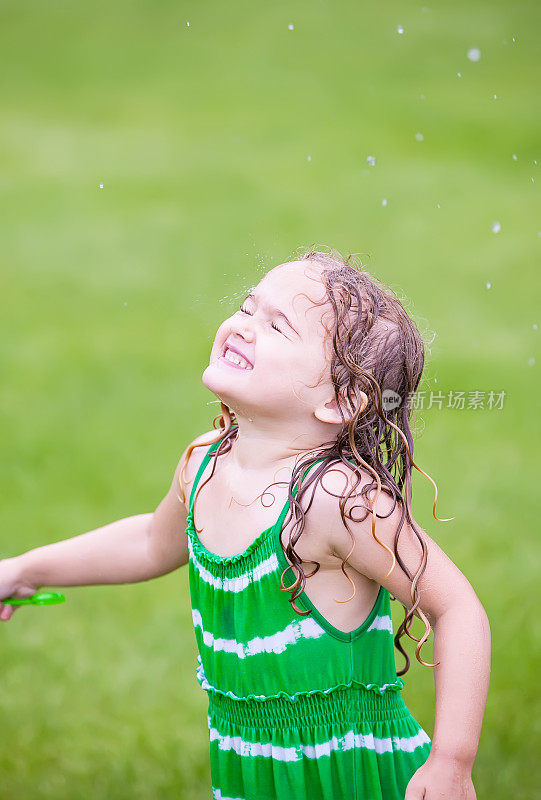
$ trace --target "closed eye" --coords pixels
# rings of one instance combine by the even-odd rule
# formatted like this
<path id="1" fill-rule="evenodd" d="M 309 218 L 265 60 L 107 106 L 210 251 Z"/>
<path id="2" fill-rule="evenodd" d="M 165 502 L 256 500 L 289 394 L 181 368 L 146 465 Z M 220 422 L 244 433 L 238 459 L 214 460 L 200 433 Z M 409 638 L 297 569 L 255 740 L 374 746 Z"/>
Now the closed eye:
<path id="1" fill-rule="evenodd" d="M 287 338 L 288 338 L 285 333 L 278 328 L 275 323 L 272 323 L 272 327 L 283 335 Z M 240 311 L 246 314 L 251 315 L 248 311 L 241 306 L 240 309 Z"/>

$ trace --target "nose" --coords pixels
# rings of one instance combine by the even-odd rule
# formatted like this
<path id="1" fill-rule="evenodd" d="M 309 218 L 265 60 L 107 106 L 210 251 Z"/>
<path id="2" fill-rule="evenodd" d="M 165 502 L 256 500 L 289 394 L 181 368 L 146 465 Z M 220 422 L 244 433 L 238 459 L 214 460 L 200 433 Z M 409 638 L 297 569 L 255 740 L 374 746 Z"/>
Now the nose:
<path id="1" fill-rule="evenodd" d="M 253 342 L 253 332 L 247 323 L 242 322 L 237 325 L 237 330 L 238 334 L 244 338 L 248 342 Z"/>

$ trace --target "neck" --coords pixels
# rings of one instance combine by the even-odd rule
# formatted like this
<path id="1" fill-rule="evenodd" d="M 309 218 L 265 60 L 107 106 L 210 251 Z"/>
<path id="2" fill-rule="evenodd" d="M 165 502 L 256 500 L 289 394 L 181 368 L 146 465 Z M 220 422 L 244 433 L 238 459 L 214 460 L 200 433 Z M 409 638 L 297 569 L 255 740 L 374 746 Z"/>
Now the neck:
<path id="1" fill-rule="evenodd" d="M 250 473 L 274 473 L 281 468 L 287 468 L 291 473 L 296 461 L 306 453 L 323 446 L 329 446 L 334 442 L 336 426 L 317 421 L 317 427 L 307 424 L 304 429 L 296 423 L 292 429 L 284 425 L 284 420 L 261 420 L 236 415 L 238 432 L 228 456 L 230 466 L 235 472 Z"/>

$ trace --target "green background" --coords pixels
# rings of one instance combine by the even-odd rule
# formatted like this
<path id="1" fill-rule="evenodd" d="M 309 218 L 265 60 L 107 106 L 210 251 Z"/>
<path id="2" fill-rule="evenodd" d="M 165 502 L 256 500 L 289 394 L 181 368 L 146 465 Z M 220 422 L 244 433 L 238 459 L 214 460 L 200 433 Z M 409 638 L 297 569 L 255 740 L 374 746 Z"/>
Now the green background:
<path id="1" fill-rule="evenodd" d="M 539 573 L 534 504 L 539 447 L 538 396 L 540 205 L 539 4 L 532 2 L 318 2 L 27 2 L 4 1 L 0 8 L 0 125 L 1 457 L 0 552 L 3 558 L 90 530 L 122 517 L 154 510 L 168 489 L 179 456 L 192 438 L 210 428 L 220 405 L 200 381 L 218 325 L 235 310 L 245 288 L 304 247 L 316 244 L 362 254 L 364 267 L 401 294 L 429 345 L 421 390 L 443 393 L 443 402 L 418 411 L 416 462 L 438 482 L 438 516 L 457 518 L 442 524 L 432 518 L 433 487 L 415 473 L 413 515 L 470 579 L 488 613 L 494 638 L 491 686 L 474 776 L 479 799 L 538 798 L 539 716 L 534 714 L 538 677 L 533 648 L 541 633 L 535 593 Z M 209 789 L 205 695 L 195 681 L 195 647 L 184 568 L 152 582 L 66 589 L 64 606 L 22 609 L 0 629 L 2 737 L 0 787 L 1 800 L 207 798 Z M 431 671 L 414 662 L 403 695 L 417 718 L 432 735 L 434 701 Z M 505 392 L 503 408 L 446 408 L 450 391 Z M 475 63 L 466 54 L 476 46 L 482 55 Z"/>

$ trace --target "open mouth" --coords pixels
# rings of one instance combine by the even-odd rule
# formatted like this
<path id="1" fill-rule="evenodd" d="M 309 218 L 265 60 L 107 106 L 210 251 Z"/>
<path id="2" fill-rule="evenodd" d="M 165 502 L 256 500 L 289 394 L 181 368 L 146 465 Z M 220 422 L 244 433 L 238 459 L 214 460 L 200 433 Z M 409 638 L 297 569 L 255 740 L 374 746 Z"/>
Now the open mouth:
<path id="1" fill-rule="evenodd" d="M 220 357 L 219 360 L 234 368 L 245 370 L 252 370 L 253 366 L 245 359 L 236 352 L 226 345 L 224 351 Z"/>

